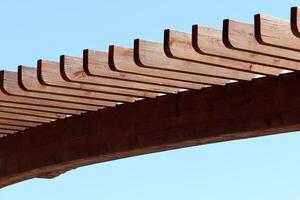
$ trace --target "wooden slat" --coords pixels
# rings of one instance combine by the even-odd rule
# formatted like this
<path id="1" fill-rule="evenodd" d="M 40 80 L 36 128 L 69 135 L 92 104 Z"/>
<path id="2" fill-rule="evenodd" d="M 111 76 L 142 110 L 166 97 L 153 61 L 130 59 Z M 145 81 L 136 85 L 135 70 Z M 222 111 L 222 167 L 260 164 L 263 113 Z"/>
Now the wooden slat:
<path id="1" fill-rule="evenodd" d="M 68 56 L 61 56 L 60 64 L 55 62 L 47 61 L 39 61 L 38 66 L 38 71 L 40 74 L 40 79 L 44 84 L 48 85 L 61 87 L 74 89 L 78 89 L 84 95 L 85 94 L 89 95 L 87 97 L 102 99 L 106 99 L 110 100 L 119 101 L 118 99 L 122 99 L 126 96 L 133 101 L 136 99 L 130 97 L 144 97 L 153 98 L 157 96 L 157 93 L 149 92 L 141 90 L 124 89 L 120 89 L 113 87 L 114 80 L 110 79 L 110 87 L 99 85 L 82 83 L 81 79 L 89 79 L 87 74 L 83 74 L 83 68 L 82 59 L 80 58 Z M 63 78 L 62 75 L 66 77 L 66 70 L 75 68 L 75 69 L 81 66 L 80 76 L 77 75 L 72 81 Z"/>
<path id="2" fill-rule="evenodd" d="M 6 112 L 16 114 L 21 114 L 33 116 L 40 117 L 42 117 L 50 119 L 62 119 L 66 117 L 64 114 L 54 113 L 47 112 L 35 110 L 26 109 L 17 107 L 8 107 L 0 106 L 0 109 L 1 112 Z M 0 105 L 1 105 L 2 102 L 0 102 Z"/>
<path id="3" fill-rule="evenodd" d="M 38 80 L 37 73 L 37 69 L 35 68 L 27 67 L 23 66 L 19 66 L 18 70 L 19 78 L 19 83 L 27 90 L 36 92 L 41 93 L 40 95 L 46 98 L 54 99 L 58 99 L 58 98 L 62 101 L 78 103 L 97 106 L 101 107 L 106 106 L 114 106 L 116 103 L 116 101 L 127 102 L 133 102 L 134 100 L 133 98 L 108 94 L 100 94 L 90 91 L 85 91 L 72 89 L 68 88 L 45 85 L 41 84 Z M 100 96 L 103 97 L 102 99 L 95 99 Z M 105 101 L 103 98 L 106 98 Z M 113 97 L 115 100 L 113 101 Z"/>
<path id="4" fill-rule="evenodd" d="M 140 87 L 139 83 L 143 83 L 145 89 L 161 93 L 175 93 L 178 91 L 178 87 L 170 86 L 165 83 L 164 79 L 146 76 L 137 74 L 133 74 L 124 72 L 120 72 L 116 70 L 114 66 L 109 66 L 108 56 L 107 52 L 98 51 L 86 49 L 83 53 L 84 60 L 83 64 L 83 68 L 86 73 L 90 75 L 93 79 L 87 80 L 89 83 L 93 83 L 101 84 L 102 80 L 96 77 L 104 77 L 111 78 L 114 80 L 119 80 L 122 85 L 125 83 L 132 85 L 136 88 Z M 83 70 L 80 68 L 76 69 L 73 67 L 71 72 L 70 68 L 65 70 L 67 78 L 73 79 L 80 70 Z M 132 58 L 133 60 L 133 55 Z"/>
<path id="5" fill-rule="evenodd" d="M 0 116 L 1 118 L 12 119 L 14 120 L 15 119 L 23 121 L 37 122 L 40 123 L 48 123 L 54 120 L 54 119 L 47 118 L 34 116 L 21 114 L 17 113 L 13 113 L 5 112 L 0 111 Z"/>
<path id="6" fill-rule="evenodd" d="M 256 37 L 260 43 L 268 45 L 275 46 L 283 48 L 287 48 L 293 50 L 300 50 L 300 39 L 294 35 L 291 29 L 291 25 L 289 21 L 287 20 L 282 19 L 274 17 L 258 14 L 256 15 L 255 16 L 255 31 Z"/>
<path id="7" fill-rule="evenodd" d="M 21 89 L 18 83 L 18 78 L 16 73 L 12 72 L 3 71 L 0 73 L 1 77 L 1 86 L 2 92 L 4 92 L 10 96 L 30 97 L 27 99 L 23 99 L 13 98 L 16 103 L 17 101 L 22 102 L 23 100 L 27 100 L 29 104 L 34 104 L 34 101 L 36 104 L 40 103 L 41 105 L 53 107 L 62 108 L 72 109 L 80 111 L 94 111 L 98 109 L 98 107 L 96 106 L 79 104 L 77 103 L 65 102 L 61 100 L 59 95 L 49 95 L 35 92 L 27 91 Z M 10 98 L 7 98 L 8 101 L 10 101 Z"/>
<path id="8" fill-rule="evenodd" d="M 300 37 L 300 17 L 299 8 L 297 7 L 292 7 L 291 10 L 291 20 L 290 18 L 291 24 L 291 28 L 293 33 L 296 37 Z"/>
<path id="9" fill-rule="evenodd" d="M 2 129 L 13 130 L 17 131 L 21 131 L 26 129 L 26 127 L 18 126 L 10 125 L 0 124 L 0 128 Z"/>
<path id="10" fill-rule="evenodd" d="M 0 128 L 0 134 L 13 134 L 17 132 L 18 131 L 13 130 L 9 130 Z"/>
<path id="11" fill-rule="evenodd" d="M 186 76 L 188 75 L 185 73 L 170 71 L 162 70 L 158 69 L 150 68 L 139 67 L 134 61 L 134 54 L 133 49 L 116 46 L 110 46 L 109 51 L 109 59 L 110 66 L 114 67 L 117 70 L 121 72 L 131 73 L 135 74 L 144 75 L 158 79 L 162 83 L 168 85 L 177 85 L 179 88 L 180 86 L 184 89 L 200 89 L 207 86 L 197 81 L 197 76 L 195 75 Z"/>
<path id="12" fill-rule="evenodd" d="M 199 82 L 206 84 L 220 85 L 227 83 L 231 80 L 250 80 L 258 75 L 247 72 L 243 72 L 231 69 L 229 69 L 213 66 L 215 65 L 202 64 L 180 60 L 176 59 L 168 58 L 164 52 L 163 44 L 160 43 L 141 40 L 135 40 L 135 57 L 137 64 L 143 67 L 157 68 L 159 69 L 176 71 L 192 73 L 199 75 L 196 77 Z"/>
<path id="13" fill-rule="evenodd" d="M 224 57 L 233 59 L 255 63 L 269 66 L 276 67 L 287 70 L 300 70 L 300 65 L 296 62 L 271 56 L 264 55 L 253 52 L 249 52 L 246 48 L 247 44 L 241 44 L 243 43 L 247 43 L 248 39 L 247 37 L 255 37 L 253 36 L 254 32 L 253 26 L 246 26 L 242 28 L 243 33 L 248 27 L 248 36 L 244 32 L 244 38 L 240 36 L 239 46 L 244 46 L 244 48 L 237 48 L 231 45 L 229 38 L 229 28 L 228 24 L 231 24 L 232 21 L 224 20 L 223 39 L 222 36 L 222 31 L 217 29 L 211 28 L 195 25 L 193 27 L 193 45 L 196 50 L 200 53 L 204 53 L 212 55 Z M 219 41 L 218 44 L 223 44 L 218 46 L 215 48 L 211 44 L 215 40 Z M 222 42 L 221 37 L 223 40 Z"/>
<path id="14" fill-rule="evenodd" d="M 53 119 L 45 118 L 34 116 L 27 115 L 15 113 L 4 112 L 0 111 L 0 116 L 1 118 L 12 119 L 14 120 L 15 119 L 23 121 L 37 122 L 40 123 L 48 123 L 52 121 L 53 121 Z"/>
<path id="15" fill-rule="evenodd" d="M 167 87 L 138 82 L 135 80 L 127 80 L 124 78 L 119 76 L 115 76 L 115 74 L 108 65 L 108 53 L 104 53 L 99 55 L 97 59 L 98 66 L 96 68 L 100 69 L 100 72 L 96 70 L 98 73 L 93 75 L 89 75 L 85 72 L 82 59 L 74 58 L 76 57 L 65 56 L 61 58 L 62 70 L 61 72 L 65 75 L 63 76 L 68 80 L 85 83 L 90 88 L 96 91 L 100 91 L 137 97 L 148 97 L 152 98 L 157 96 L 161 93 L 173 93 L 172 89 Z M 84 62 L 88 62 L 87 57 Z M 86 64 L 88 68 L 88 63 L 86 63 Z M 87 54 L 83 56 L 88 56 Z"/>
<path id="16" fill-rule="evenodd" d="M 3 118 L 0 117 L 0 124 L 7 125 L 11 125 L 25 127 L 35 127 L 42 124 L 42 123 L 33 122 L 25 121 L 18 120 L 14 119 L 15 120 Z"/>
<path id="17" fill-rule="evenodd" d="M 7 94 L 3 87 L 0 87 L 0 105 L 3 106 L 15 108 L 22 108 L 30 110 L 41 111 L 57 114 L 61 114 L 61 113 L 65 114 L 74 115 L 78 115 L 82 113 L 83 111 L 69 109 L 58 107 L 59 108 L 50 106 L 53 105 L 48 103 L 50 102 L 45 102 L 44 100 L 29 98 L 25 97 L 15 96 Z M 1 81 L 0 86 L 2 83 Z"/>
<path id="18" fill-rule="evenodd" d="M 300 56 L 299 52 L 267 45 L 263 45 L 259 43 L 255 37 L 254 26 L 255 25 L 235 21 L 231 20 L 226 20 L 224 25 L 224 36 L 228 37 L 226 41 L 230 41 L 230 45 L 233 47 L 243 49 L 247 51 L 248 51 L 265 55 L 273 56 L 279 58 L 298 61 L 300 60 Z"/>
<path id="19" fill-rule="evenodd" d="M 0 134 L 0 138 L 6 137 L 8 135 L 6 134 Z"/>
<path id="20" fill-rule="evenodd" d="M 192 40 L 192 34 L 172 30 L 166 29 L 164 36 L 164 47 L 166 54 L 170 57 L 190 61 L 194 61 L 203 63 L 207 63 L 222 67 L 232 68 L 234 69 L 253 72 L 265 75 L 278 75 L 283 71 L 280 69 L 271 67 L 264 65 L 241 61 L 202 53 L 197 52 L 193 47 Z M 226 48 L 222 41 L 222 35 L 219 33 L 219 37 L 215 37 L 207 43 L 201 43 L 201 48 L 204 45 L 210 45 L 209 49 L 210 48 L 215 49 L 222 50 Z"/>

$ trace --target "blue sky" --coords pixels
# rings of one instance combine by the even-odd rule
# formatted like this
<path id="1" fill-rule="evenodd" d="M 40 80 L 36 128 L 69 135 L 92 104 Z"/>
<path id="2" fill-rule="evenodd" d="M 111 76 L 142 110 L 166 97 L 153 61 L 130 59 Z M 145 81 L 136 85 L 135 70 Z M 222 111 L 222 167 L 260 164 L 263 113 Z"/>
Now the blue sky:
<path id="1" fill-rule="evenodd" d="M 108 200 L 123 199 L 141 199 L 145 200 L 162 199 L 204 199 L 208 200 L 221 199 L 263 200 L 268 199 L 300 199 L 300 161 L 299 157 L 300 147 L 300 135 L 297 132 L 258 138 L 213 144 L 135 157 L 83 167 L 69 172 L 52 180 L 35 179 L 16 184 L 0 190 L 0 200 L 26 199 L 37 200 L 70 199 L 74 200 L 85 199 L 104 199 Z M 290 6 L 297 6 L 300 1 L 263 1 L 259 0 L 243 1 L 218 1 L 214 0 L 204 1 L 194 0 L 174 1 L 108 1 L 104 2 L 87 0 L 83 1 L 64 1 L 60 0 L 42 1 L 29 1 L 0 0 L 0 68 L 15 71 L 18 65 L 35 66 L 37 59 L 44 59 L 57 60 L 61 54 L 80 56 L 83 49 L 87 48 L 101 50 L 107 50 L 108 45 L 113 44 L 131 47 L 135 38 L 162 41 L 163 29 L 168 28 L 190 32 L 193 24 L 207 25 L 212 27 L 221 28 L 223 19 L 228 18 L 249 22 L 253 22 L 253 14 L 261 13 L 289 19 Z"/>

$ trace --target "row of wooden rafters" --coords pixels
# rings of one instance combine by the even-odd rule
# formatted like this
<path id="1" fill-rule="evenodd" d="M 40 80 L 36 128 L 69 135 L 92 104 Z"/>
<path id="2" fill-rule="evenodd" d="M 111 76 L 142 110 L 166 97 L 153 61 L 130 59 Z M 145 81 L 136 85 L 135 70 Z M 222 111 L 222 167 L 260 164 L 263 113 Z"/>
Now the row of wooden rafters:
<path id="1" fill-rule="evenodd" d="M 59 62 L 39 60 L 36 68 L 18 66 L 18 73 L 5 71 L 1 71 L 0 112 L 0 138 L 7 135 L 59 119 L 89 111 L 94 111 L 107 107 L 112 107 L 118 104 L 132 102 L 146 98 L 154 98 L 159 95 L 174 94 L 186 90 L 198 90 L 204 87 L 219 85 L 223 86 L 229 83 L 239 81 L 250 81 L 255 78 L 266 76 L 276 76 L 280 74 L 300 70 L 300 15 L 297 8 L 291 8 L 291 21 L 289 21 L 259 14 L 255 16 L 254 25 L 230 20 L 224 20 L 223 31 L 194 24 L 191 34 L 170 30 L 164 30 L 164 44 L 142 40 L 135 40 L 133 49 L 116 46 L 110 46 L 108 53 L 91 50 L 84 50 L 82 58 L 67 56 L 61 56 Z"/>

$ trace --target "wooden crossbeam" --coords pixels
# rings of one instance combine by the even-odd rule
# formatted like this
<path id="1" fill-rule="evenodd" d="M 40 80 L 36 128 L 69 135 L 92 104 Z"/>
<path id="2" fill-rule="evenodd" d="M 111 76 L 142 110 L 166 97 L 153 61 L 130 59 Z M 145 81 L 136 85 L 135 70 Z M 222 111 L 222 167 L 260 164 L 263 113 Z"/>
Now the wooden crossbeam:
<path id="1" fill-rule="evenodd" d="M 83 51 L 83 58 L 63 55 L 58 62 L 39 60 L 36 68 L 19 66 L 17 72 L 0 71 L 0 187 L 33 177 L 52 178 L 71 169 L 88 164 L 153 152 L 194 145 L 300 130 L 300 104 L 298 96 L 300 89 L 300 46 L 300 25 L 298 8 L 294 7 L 291 11 L 291 21 L 259 14 L 255 16 L 254 25 L 230 20 L 224 20 L 223 31 L 194 24 L 192 34 L 168 29 L 164 31 L 164 43 L 154 42 L 140 39 L 134 40 L 134 49 L 110 45 L 108 52 L 87 49 Z"/>
<path id="2" fill-rule="evenodd" d="M 202 144 L 272 134 L 296 130 L 300 128 L 299 98 L 293 94 L 300 91 L 300 73 L 292 73 L 273 77 L 268 77 L 256 79 L 251 82 L 242 82 L 230 84 L 225 87 L 212 87 L 197 91 L 189 91 L 174 95 L 167 95 L 156 98 L 139 101 L 134 104 L 124 104 L 108 110 L 102 110 L 61 120 L 26 131 L 22 134 L 12 135 L 0 141 L 0 158 L 4 158 L 0 173 L 0 187 L 29 178 L 38 177 L 51 172 L 62 171 L 93 163 L 153 152 Z"/>

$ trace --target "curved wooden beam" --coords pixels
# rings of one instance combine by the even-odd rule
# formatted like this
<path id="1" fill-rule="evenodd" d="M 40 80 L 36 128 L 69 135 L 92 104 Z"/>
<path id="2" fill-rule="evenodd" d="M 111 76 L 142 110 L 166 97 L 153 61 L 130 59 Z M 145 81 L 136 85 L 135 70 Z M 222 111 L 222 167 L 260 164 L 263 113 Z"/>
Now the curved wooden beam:
<path id="1" fill-rule="evenodd" d="M 298 97 L 290 94 L 300 93 L 300 74 L 295 72 L 274 77 L 267 77 L 254 80 L 250 82 L 241 82 L 229 84 L 225 87 L 216 86 L 198 91 L 188 91 L 173 95 L 161 96 L 155 99 L 147 99 L 130 104 L 124 104 L 119 106 L 68 118 L 27 130 L 0 140 L 0 158 L 3 162 L 0 168 L 0 187 L 34 177 L 42 177 L 46 174 L 54 174 L 85 165 L 142 154 L 190 146 L 210 143 L 292 131 L 300 129 L 300 101 Z"/>

